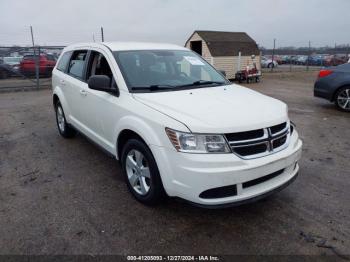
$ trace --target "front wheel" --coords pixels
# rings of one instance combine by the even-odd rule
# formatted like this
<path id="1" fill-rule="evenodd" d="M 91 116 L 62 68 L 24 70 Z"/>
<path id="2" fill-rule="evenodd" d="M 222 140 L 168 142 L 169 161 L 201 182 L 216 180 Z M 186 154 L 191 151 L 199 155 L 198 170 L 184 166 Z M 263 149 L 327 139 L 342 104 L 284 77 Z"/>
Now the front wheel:
<path id="1" fill-rule="evenodd" d="M 140 202 L 147 205 L 155 205 L 161 202 L 164 198 L 165 194 L 164 190 L 157 165 L 151 151 L 145 143 L 138 139 L 130 139 L 126 144 L 123 149 L 121 160 L 124 175 L 129 190 L 136 199 Z"/>
<path id="2" fill-rule="evenodd" d="M 335 102 L 338 108 L 343 111 L 350 112 L 350 86 L 348 86 L 340 89 L 336 94 L 335 98 Z"/>

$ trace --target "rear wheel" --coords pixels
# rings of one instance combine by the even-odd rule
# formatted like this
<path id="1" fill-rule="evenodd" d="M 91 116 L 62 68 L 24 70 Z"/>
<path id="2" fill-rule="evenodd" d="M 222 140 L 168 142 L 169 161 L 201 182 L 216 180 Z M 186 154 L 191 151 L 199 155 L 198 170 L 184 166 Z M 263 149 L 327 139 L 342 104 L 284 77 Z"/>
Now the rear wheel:
<path id="1" fill-rule="evenodd" d="M 155 205 L 161 202 L 164 198 L 165 194 L 159 172 L 156 162 L 149 148 L 145 143 L 138 139 L 130 139 L 125 145 L 122 153 L 121 162 L 126 182 L 129 190 L 136 199 L 140 202 L 147 205 Z"/>
<path id="2" fill-rule="evenodd" d="M 350 86 L 346 86 L 348 87 L 344 87 L 338 90 L 335 97 L 335 102 L 338 108 L 343 111 L 350 112 Z"/>
<path id="3" fill-rule="evenodd" d="M 66 138 L 70 138 L 75 136 L 76 134 L 76 132 L 66 121 L 65 115 L 62 107 L 59 101 L 56 104 L 55 108 L 56 114 L 56 121 L 59 132 L 62 137 Z"/>

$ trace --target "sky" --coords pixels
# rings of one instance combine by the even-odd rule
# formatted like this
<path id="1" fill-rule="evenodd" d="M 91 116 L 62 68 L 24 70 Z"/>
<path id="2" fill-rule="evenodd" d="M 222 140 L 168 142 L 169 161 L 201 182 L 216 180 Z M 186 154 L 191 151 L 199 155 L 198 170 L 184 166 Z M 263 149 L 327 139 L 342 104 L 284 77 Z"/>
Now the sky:
<path id="1" fill-rule="evenodd" d="M 64 45 L 79 42 L 101 41 L 100 26 L 104 28 L 105 41 L 134 41 L 163 42 L 183 45 L 194 30 L 207 30 L 247 32 L 260 46 L 271 48 L 275 37 L 277 47 L 288 46 L 307 46 L 309 41 L 316 47 L 320 46 L 350 43 L 350 0 L 251 0 L 247 1 L 235 0 L 81 0 L 0 0 L 0 46 L 13 45 L 31 45 L 30 24 L 33 28 L 35 44 L 44 45 Z"/>

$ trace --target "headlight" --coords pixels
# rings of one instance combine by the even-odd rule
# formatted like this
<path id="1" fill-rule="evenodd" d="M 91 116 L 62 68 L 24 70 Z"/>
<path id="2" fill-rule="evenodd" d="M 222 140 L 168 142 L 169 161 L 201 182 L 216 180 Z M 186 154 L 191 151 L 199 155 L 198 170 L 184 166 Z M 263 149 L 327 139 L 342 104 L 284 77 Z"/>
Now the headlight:
<path id="1" fill-rule="evenodd" d="M 165 130 L 172 144 L 173 144 L 177 151 L 191 153 L 230 153 L 231 151 L 223 135 L 203 134 L 197 134 L 181 132 L 166 128 Z"/>

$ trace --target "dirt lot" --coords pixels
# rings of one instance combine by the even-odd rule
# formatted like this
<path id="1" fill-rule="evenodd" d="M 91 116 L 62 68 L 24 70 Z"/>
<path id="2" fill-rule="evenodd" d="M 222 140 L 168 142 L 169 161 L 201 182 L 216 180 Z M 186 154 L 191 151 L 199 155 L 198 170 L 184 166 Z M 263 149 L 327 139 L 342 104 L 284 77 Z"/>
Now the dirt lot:
<path id="1" fill-rule="evenodd" d="M 70 141 L 61 138 L 56 130 L 50 90 L 32 92 L 0 93 L 0 254 L 7 254 L 208 254 L 338 254 L 338 258 L 344 254 L 350 254 L 350 115 L 337 111 L 333 105 L 313 97 L 312 85 L 316 73 L 301 72 L 292 74 L 286 73 L 266 74 L 261 84 L 252 84 L 248 87 L 282 100 L 289 105 L 291 119 L 296 123 L 304 143 L 303 157 L 300 163 L 301 169 L 299 178 L 285 190 L 265 200 L 252 204 L 224 210 L 204 210 L 171 200 L 163 206 L 152 208 L 146 207 L 136 202 L 127 191 L 117 162 L 80 135 Z"/>

